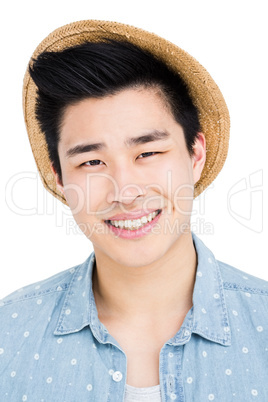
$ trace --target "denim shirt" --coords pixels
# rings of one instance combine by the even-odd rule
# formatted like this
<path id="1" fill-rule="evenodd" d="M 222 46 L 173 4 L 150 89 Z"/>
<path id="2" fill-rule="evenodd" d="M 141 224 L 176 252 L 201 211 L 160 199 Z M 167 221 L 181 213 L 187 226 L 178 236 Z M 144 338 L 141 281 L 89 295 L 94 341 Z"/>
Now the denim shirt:
<path id="1" fill-rule="evenodd" d="M 0 302 L 0 401 L 55 402 L 123 402 L 127 370 L 127 361 L 123 350 L 99 320 L 92 290 L 91 278 L 95 258 L 93 253 L 84 263 L 41 282 L 27 287 L 10 295 Z M 161 396 L 163 402 L 172 401 L 204 402 L 208 401 L 229 402 L 268 401 L 268 282 L 261 280 L 216 260 L 213 255 L 197 237 L 193 235 L 194 242 L 198 257 L 198 264 L 193 296 L 193 306 L 189 311 L 178 333 L 164 344 L 161 350 L 159 360 L 159 369 Z"/>

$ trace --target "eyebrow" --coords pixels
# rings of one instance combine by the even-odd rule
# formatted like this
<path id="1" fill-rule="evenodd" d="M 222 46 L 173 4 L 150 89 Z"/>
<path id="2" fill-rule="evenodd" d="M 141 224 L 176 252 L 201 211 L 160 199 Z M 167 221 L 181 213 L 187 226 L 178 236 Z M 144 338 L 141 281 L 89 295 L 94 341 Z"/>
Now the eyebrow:
<path id="1" fill-rule="evenodd" d="M 153 132 L 136 137 L 127 138 L 125 141 L 125 145 L 128 147 L 134 147 L 134 146 L 151 142 L 163 140 L 167 140 L 170 136 L 169 132 L 158 130 L 151 131 Z M 98 143 L 77 145 L 67 150 L 66 155 L 67 157 L 71 157 L 79 154 L 88 152 L 97 151 L 107 148 L 106 144 L 102 142 Z"/>
<path id="2" fill-rule="evenodd" d="M 165 131 L 155 130 L 151 132 L 138 137 L 129 138 L 125 141 L 125 145 L 129 146 L 130 147 L 141 144 L 162 140 L 167 140 L 170 136 L 171 135 L 167 132 Z"/>
<path id="3" fill-rule="evenodd" d="M 75 145 L 77 146 L 70 148 L 71 149 L 67 150 L 66 155 L 67 157 L 71 157 L 79 154 L 84 153 L 101 150 L 102 149 L 106 147 L 107 146 L 103 143 L 95 143 L 93 144 L 89 144 Z"/>

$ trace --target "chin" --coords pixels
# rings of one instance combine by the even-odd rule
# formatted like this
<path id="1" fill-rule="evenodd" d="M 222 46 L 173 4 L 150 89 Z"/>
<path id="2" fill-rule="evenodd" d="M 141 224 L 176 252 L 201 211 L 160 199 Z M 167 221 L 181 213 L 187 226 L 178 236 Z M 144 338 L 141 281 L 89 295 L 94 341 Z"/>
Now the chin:
<path id="1" fill-rule="evenodd" d="M 161 249 L 157 246 L 155 247 L 151 247 L 145 250 L 140 247 L 136 247 L 135 249 L 130 250 L 130 248 L 126 249 L 126 254 L 125 251 L 123 256 L 122 254 L 122 250 L 116 255 L 111 256 L 115 262 L 123 266 L 131 268 L 140 268 L 154 264 L 161 259 L 165 255 L 167 250 Z"/>

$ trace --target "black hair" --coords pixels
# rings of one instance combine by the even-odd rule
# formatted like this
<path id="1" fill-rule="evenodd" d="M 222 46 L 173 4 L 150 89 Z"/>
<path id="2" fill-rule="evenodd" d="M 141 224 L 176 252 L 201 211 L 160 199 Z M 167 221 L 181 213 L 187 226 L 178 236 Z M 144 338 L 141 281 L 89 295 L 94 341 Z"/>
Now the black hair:
<path id="1" fill-rule="evenodd" d="M 115 94 L 124 89 L 135 87 L 158 87 L 176 122 L 182 126 L 189 155 L 193 154 L 193 146 L 200 130 L 200 126 L 197 109 L 193 103 L 186 85 L 179 75 L 173 71 L 163 62 L 148 52 L 130 43 L 112 40 L 105 40 L 97 43 L 88 42 L 57 52 L 42 52 L 33 62 L 29 69 L 30 74 L 37 87 L 37 94 L 36 115 L 41 129 L 45 135 L 50 159 L 61 181 L 61 170 L 58 152 L 58 143 L 60 139 L 60 130 L 63 114 L 67 107 L 87 98 L 99 98 Z"/>

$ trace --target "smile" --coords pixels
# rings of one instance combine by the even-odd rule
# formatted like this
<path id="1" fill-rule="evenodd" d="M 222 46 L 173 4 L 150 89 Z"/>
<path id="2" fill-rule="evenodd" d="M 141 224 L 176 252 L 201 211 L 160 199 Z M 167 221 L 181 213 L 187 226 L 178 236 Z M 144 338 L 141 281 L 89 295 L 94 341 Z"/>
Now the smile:
<path id="1" fill-rule="evenodd" d="M 106 222 L 110 225 L 116 228 L 133 231 L 141 228 L 150 222 L 158 215 L 161 213 L 161 209 L 160 209 L 153 212 L 143 216 L 137 219 L 127 220 L 107 220 Z"/>

